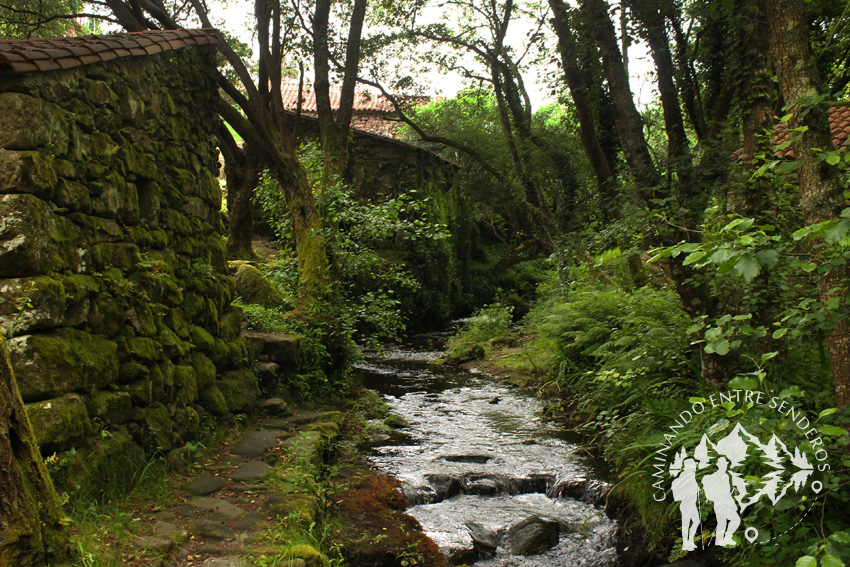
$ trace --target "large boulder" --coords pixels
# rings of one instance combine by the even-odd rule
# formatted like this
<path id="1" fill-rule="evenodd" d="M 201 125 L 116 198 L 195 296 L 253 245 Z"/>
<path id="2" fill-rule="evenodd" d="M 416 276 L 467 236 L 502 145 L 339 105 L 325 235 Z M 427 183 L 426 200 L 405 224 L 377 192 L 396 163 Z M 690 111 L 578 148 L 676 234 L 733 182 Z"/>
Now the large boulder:
<path id="1" fill-rule="evenodd" d="M 509 529 L 505 537 L 505 546 L 513 555 L 533 555 L 541 553 L 553 547 L 558 544 L 560 532 L 560 526 L 558 522 L 541 518 L 537 516 L 530 516 Z"/>
<path id="2" fill-rule="evenodd" d="M 258 268 L 246 263 L 241 263 L 234 276 L 234 282 L 237 296 L 241 298 L 245 303 L 256 304 L 272 309 L 285 306 L 286 302 L 283 296 Z"/>

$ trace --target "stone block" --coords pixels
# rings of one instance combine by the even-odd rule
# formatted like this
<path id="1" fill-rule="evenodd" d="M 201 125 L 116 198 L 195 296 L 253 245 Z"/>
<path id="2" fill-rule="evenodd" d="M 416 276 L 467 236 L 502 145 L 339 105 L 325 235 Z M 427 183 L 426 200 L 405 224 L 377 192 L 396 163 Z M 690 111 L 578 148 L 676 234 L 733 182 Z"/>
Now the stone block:
<path id="1" fill-rule="evenodd" d="M 110 425 L 119 425 L 124 423 L 130 418 L 132 407 L 131 397 L 129 393 L 125 392 L 118 392 L 100 391 L 93 395 L 87 404 L 87 408 L 89 415 L 92 419 L 99 419 Z"/>
<path id="2" fill-rule="evenodd" d="M 229 410 L 234 413 L 242 413 L 251 411 L 255 406 L 259 393 L 257 383 L 253 373 L 248 369 L 242 369 L 225 373 L 223 378 L 216 384 L 226 399 Z"/>
<path id="3" fill-rule="evenodd" d="M 192 366 L 194 370 L 197 383 L 199 389 L 202 390 L 214 383 L 216 378 L 217 373 L 216 368 L 212 361 L 205 355 L 199 352 L 195 352 L 192 356 Z"/>
<path id="4" fill-rule="evenodd" d="M 227 401 L 222 393 L 216 385 L 211 385 L 201 392 L 199 403 L 202 407 L 214 415 L 219 417 L 227 415 L 229 412 Z"/>
<path id="5" fill-rule="evenodd" d="M 63 396 L 27 405 L 26 409 L 37 442 L 43 453 L 47 453 L 69 449 L 78 441 L 91 434 L 93 430 L 84 400 L 77 394 L 67 394 Z"/>
<path id="6" fill-rule="evenodd" d="M 156 342 L 150 338 L 144 337 L 135 337 L 127 340 L 127 352 L 132 356 L 144 362 L 150 363 L 154 362 L 160 358 L 160 351 Z"/>
<path id="7" fill-rule="evenodd" d="M 0 295 L 4 299 L 0 304 L 0 329 L 6 337 L 61 326 L 65 318 L 66 306 L 65 289 L 60 280 L 46 276 L 0 280 Z"/>
<path id="8" fill-rule="evenodd" d="M 56 333 L 29 335 L 14 338 L 9 341 L 10 356 L 23 401 L 42 400 L 75 391 L 88 391 L 94 388 L 99 389 L 116 381 L 118 376 L 117 344 L 102 337 L 74 329 L 63 329 Z"/>
<path id="9" fill-rule="evenodd" d="M 0 107 L 3 111 L 0 115 L 0 148 L 11 150 L 24 150 L 45 149 L 58 156 L 63 156 L 67 153 L 69 140 L 69 123 L 63 110 L 59 107 L 43 100 L 19 93 L 5 92 L 0 94 Z"/>
<path id="10" fill-rule="evenodd" d="M 50 198 L 58 180 L 54 159 L 50 154 L 40 151 L 13 151 L 0 149 L 0 193 L 31 193 L 44 198 Z"/>
<path id="11" fill-rule="evenodd" d="M 65 270 L 84 271 L 87 261 L 87 252 L 82 246 L 84 240 L 82 230 L 67 219 L 54 213 L 51 206 L 45 201 L 29 194 L 15 194 L 13 195 L 0 195 L 0 277 L 26 277 Z"/>
<path id="12" fill-rule="evenodd" d="M 166 408 L 161 404 L 156 404 L 146 408 L 137 408 L 133 411 L 132 420 L 139 425 L 138 440 L 148 453 L 157 451 L 166 452 L 173 447 L 173 423 Z"/>

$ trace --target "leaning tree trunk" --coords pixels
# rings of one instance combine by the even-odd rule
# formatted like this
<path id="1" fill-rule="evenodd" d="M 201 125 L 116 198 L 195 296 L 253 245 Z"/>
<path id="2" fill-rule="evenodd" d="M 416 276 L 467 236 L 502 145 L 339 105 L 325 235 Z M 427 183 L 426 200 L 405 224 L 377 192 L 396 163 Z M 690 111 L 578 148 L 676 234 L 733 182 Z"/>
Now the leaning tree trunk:
<path id="1" fill-rule="evenodd" d="M 825 107 L 812 102 L 823 93 L 817 72 L 817 63 L 809 42 L 803 0 L 774 0 L 768 3 L 768 17 L 771 33 L 770 50 L 776 69 L 778 82 L 792 116 L 788 123 L 789 131 L 805 129 L 791 141 L 797 159 L 803 161 L 803 165 L 797 170 L 805 222 L 810 225 L 838 218 L 844 207 L 844 190 L 838 169 L 819 159 L 818 152 L 833 149 L 831 129 Z M 834 325 L 826 339 L 833 376 L 837 405 L 842 406 L 850 405 L 850 326 L 847 319 L 833 315 L 830 322 Z M 818 277 L 819 296 L 823 304 L 835 299 L 842 308 L 848 300 L 848 276 L 850 272 L 846 266 L 837 266 Z"/>
<path id="2" fill-rule="evenodd" d="M 237 152 L 231 157 L 227 155 L 225 169 L 227 188 L 227 202 L 229 217 L 229 229 L 227 243 L 227 255 L 229 259 L 252 260 L 256 258 L 252 246 L 253 222 L 254 213 L 253 206 L 253 193 L 259 182 L 260 166 L 259 161 L 254 155 L 237 148 Z"/>
<path id="3" fill-rule="evenodd" d="M 8 356 L 5 339 L 0 334 L 0 565 L 20 567 L 41 567 L 47 565 L 57 566 L 70 564 L 72 556 L 68 529 L 61 524 L 62 513 L 60 504 L 35 442 L 29 421 L 16 384 Z"/>

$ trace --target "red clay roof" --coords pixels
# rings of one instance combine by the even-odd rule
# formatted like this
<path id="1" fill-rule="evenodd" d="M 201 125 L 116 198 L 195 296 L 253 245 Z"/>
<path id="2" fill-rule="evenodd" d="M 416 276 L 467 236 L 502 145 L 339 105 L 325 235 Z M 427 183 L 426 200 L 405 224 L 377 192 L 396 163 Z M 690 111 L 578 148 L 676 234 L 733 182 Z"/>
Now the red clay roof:
<path id="1" fill-rule="evenodd" d="M 153 30 L 123 33 L 112 35 L 97 35 L 43 39 L 7 40 L 0 41 L 0 72 L 10 72 L 20 73 L 46 71 L 71 68 L 128 56 L 148 55 L 164 51 L 174 50 L 190 45 L 208 45 L 217 43 L 217 32 L 213 29 L 198 29 L 194 30 Z"/>
<path id="2" fill-rule="evenodd" d="M 353 112 L 395 113 L 395 109 L 390 100 L 379 94 L 360 91 L 355 93 Z M 286 110 L 296 110 L 298 101 L 299 81 L 284 81 L 281 86 L 283 105 Z M 303 87 L 303 95 L 302 112 L 317 112 L 315 92 L 311 83 L 305 83 Z M 331 105 L 334 110 L 338 109 L 341 96 L 341 85 L 330 85 L 330 91 Z M 424 104 L 430 101 L 430 97 L 403 97 L 403 101 Z"/>
<path id="3" fill-rule="evenodd" d="M 850 133 L 850 104 L 845 103 L 843 104 L 838 104 L 829 109 L 828 114 L 831 126 L 833 137 L 833 143 L 835 148 L 847 151 L 848 137 Z M 772 136 L 773 142 L 777 146 L 789 140 L 788 128 L 786 123 L 782 122 L 777 125 Z M 776 151 L 775 156 L 781 159 L 787 158 L 794 159 L 795 155 L 791 146 L 784 149 Z"/>

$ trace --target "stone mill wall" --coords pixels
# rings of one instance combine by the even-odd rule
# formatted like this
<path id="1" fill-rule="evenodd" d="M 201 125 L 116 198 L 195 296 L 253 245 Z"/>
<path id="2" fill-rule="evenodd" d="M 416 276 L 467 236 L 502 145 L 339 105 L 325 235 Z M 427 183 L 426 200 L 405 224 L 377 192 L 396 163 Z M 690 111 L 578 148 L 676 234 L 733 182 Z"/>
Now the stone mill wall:
<path id="1" fill-rule="evenodd" d="M 85 489 L 92 480 L 118 480 L 135 472 L 148 456 L 160 452 L 179 462 L 187 442 L 255 404 L 256 386 L 244 341 L 240 336 L 241 312 L 232 306 L 233 288 L 226 268 L 217 156 L 213 134 L 217 123 L 214 48 L 192 46 L 141 57 L 128 57 L 61 70 L 18 74 L 0 73 L 0 329 L 9 338 L 13 369 L 41 450 L 48 457 L 60 486 Z"/>

